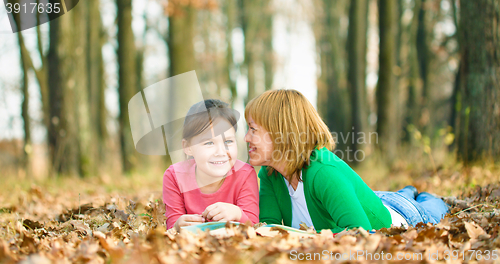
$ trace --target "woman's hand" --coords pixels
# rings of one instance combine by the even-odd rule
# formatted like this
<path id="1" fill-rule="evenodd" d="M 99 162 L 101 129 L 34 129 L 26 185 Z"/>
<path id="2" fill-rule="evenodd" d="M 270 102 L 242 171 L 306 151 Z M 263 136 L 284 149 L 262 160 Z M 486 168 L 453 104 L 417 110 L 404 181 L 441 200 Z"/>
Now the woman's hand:
<path id="1" fill-rule="evenodd" d="M 202 212 L 202 217 L 206 218 L 206 220 L 221 221 L 238 221 L 242 218 L 242 213 L 241 209 L 237 206 L 229 203 L 217 202 L 207 207 L 203 213 Z"/>
<path id="2" fill-rule="evenodd" d="M 174 225 L 175 229 L 179 232 L 181 227 L 186 226 L 194 225 L 198 224 L 203 223 L 205 222 L 205 218 L 197 214 L 187 214 L 180 216 L 177 220 Z"/>

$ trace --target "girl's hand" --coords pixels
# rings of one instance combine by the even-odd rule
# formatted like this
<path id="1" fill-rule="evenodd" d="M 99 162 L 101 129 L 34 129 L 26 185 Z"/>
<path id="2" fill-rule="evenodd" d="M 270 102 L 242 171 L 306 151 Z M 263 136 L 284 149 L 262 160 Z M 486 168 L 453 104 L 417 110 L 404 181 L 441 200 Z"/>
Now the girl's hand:
<path id="1" fill-rule="evenodd" d="M 180 232 L 180 228 L 184 226 L 196 225 L 197 224 L 203 223 L 205 222 L 205 218 L 197 214 L 187 214 L 180 216 L 175 223 L 174 226 L 177 231 Z"/>
<path id="2" fill-rule="evenodd" d="M 206 218 L 206 220 L 221 221 L 238 221 L 241 219 L 242 213 L 241 209 L 237 206 L 229 203 L 217 202 L 207 207 L 203 213 L 202 212 L 202 217 Z"/>

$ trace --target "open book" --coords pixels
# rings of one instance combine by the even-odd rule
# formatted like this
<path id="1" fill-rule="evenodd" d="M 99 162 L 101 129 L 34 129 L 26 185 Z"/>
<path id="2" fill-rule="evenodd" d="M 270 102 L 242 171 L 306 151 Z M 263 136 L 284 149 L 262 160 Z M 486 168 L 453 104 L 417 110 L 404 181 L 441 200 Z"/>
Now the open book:
<path id="1" fill-rule="evenodd" d="M 317 233 L 310 233 L 305 231 L 290 227 L 281 225 L 273 224 L 269 224 L 255 229 L 255 232 L 260 235 L 266 237 L 273 237 L 278 235 L 281 233 L 287 233 L 288 235 L 300 237 L 314 237 Z M 234 235 L 234 231 L 230 228 L 226 228 L 226 222 L 209 222 L 196 225 L 182 227 L 183 230 L 189 231 L 195 234 L 200 231 L 203 232 L 209 229 L 209 234 L 220 237 L 225 237 Z M 241 223 L 235 222 L 229 222 L 234 225 L 237 226 Z"/>

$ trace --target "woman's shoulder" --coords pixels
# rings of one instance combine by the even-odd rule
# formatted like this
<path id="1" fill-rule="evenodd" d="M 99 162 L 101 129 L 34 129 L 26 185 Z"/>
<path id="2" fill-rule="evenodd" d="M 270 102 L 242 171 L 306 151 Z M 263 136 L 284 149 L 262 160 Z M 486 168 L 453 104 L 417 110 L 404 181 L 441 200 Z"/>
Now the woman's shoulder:
<path id="1" fill-rule="evenodd" d="M 336 155 L 336 154 L 329 150 L 325 147 L 324 147 L 320 149 L 314 149 L 311 154 L 310 159 L 310 167 L 318 167 L 331 166 L 335 167 L 344 165 L 346 163 L 341 159 Z"/>
<path id="2" fill-rule="evenodd" d="M 314 177 L 318 174 L 328 174 L 328 178 L 332 178 L 349 175 L 353 172 L 351 168 L 341 159 L 334 153 L 326 148 L 320 149 L 315 149 L 311 155 L 310 159 L 310 163 L 306 170 L 307 177 Z"/>

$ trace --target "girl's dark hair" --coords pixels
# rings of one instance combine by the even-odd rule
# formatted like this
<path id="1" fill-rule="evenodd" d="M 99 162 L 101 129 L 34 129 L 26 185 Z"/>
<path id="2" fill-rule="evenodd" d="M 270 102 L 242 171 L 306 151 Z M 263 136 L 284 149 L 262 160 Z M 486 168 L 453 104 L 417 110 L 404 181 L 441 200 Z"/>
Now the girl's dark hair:
<path id="1" fill-rule="evenodd" d="M 236 111 L 230 108 L 228 104 L 220 100 L 216 99 L 209 99 L 202 101 L 195 104 L 189 109 L 184 122 L 183 131 L 182 135 L 185 140 L 189 142 L 192 138 L 204 132 L 217 118 L 221 117 L 228 121 L 235 130 L 237 130 L 237 123 L 238 117 Z M 225 132 L 223 131 L 219 131 L 219 134 Z"/>

